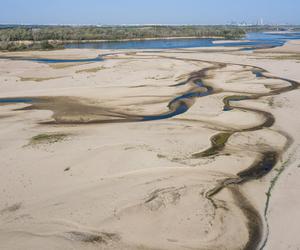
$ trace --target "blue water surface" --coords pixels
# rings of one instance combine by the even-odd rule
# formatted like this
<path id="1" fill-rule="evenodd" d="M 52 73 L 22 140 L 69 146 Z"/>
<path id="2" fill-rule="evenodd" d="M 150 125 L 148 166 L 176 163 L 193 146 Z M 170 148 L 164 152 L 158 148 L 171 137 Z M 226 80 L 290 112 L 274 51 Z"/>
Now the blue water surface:
<path id="1" fill-rule="evenodd" d="M 183 48 L 206 47 L 238 47 L 242 46 L 249 47 L 248 49 L 253 49 L 253 47 L 258 47 L 258 48 L 282 46 L 286 41 L 291 40 L 296 40 L 300 39 L 300 32 L 296 33 L 286 33 L 282 34 L 262 33 L 248 33 L 242 40 L 244 41 L 238 42 L 214 43 L 214 41 L 220 41 L 220 39 L 203 38 L 187 39 L 164 39 L 152 40 L 130 41 L 108 42 L 79 43 L 73 43 L 65 44 L 65 48 L 93 49 L 164 49 Z"/>

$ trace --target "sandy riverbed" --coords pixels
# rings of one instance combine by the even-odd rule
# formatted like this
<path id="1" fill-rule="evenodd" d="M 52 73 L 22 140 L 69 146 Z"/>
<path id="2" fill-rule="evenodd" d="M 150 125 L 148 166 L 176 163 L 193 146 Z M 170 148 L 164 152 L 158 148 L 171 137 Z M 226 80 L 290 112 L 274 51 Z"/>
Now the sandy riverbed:
<path id="1" fill-rule="evenodd" d="M 298 89 L 289 87 L 296 81 L 300 81 L 299 60 L 289 58 L 300 51 L 300 43 L 293 42 L 283 47 L 251 53 L 227 49 L 188 49 L 149 51 L 129 51 L 67 50 L 40 52 L 2 53 L 0 56 L 16 56 L 63 59 L 93 58 L 100 54 L 106 55 L 102 62 L 49 64 L 5 59 L 0 60 L 0 99 L 19 97 L 32 99 L 34 103 L 0 103 L 1 136 L 0 147 L 1 189 L 0 210 L 0 249 L 192 249 L 260 249 L 298 249 L 300 245 L 297 222 L 300 218 L 299 185 L 297 181 L 300 174 L 298 148 L 300 139 L 298 110 L 300 93 Z M 189 110 L 181 115 L 161 120 L 142 122 L 143 118 L 170 114 L 179 105 L 185 105 Z M 276 162 L 266 173 L 257 170 L 257 163 L 270 153 L 275 154 Z M 248 98 L 241 101 L 229 101 L 228 112 L 224 107 L 224 99 L 229 96 Z M 219 147 L 211 149 L 211 138 L 220 134 Z M 214 90 L 210 93 L 201 97 L 209 88 Z M 201 80 L 205 84 L 199 87 L 196 83 Z M 276 59 L 278 53 L 288 55 Z M 177 96 L 188 96 L 177 101 Z M 221 185 L 220 191 L 211 195 Z M 175 99 L 174 105 L 167 105 Z"/>

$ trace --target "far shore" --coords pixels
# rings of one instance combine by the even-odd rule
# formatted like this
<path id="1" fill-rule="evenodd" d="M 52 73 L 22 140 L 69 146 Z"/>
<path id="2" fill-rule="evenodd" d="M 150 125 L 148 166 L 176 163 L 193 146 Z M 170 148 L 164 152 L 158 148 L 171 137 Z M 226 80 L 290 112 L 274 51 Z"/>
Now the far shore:
<path id="1" fill-rule="evenodd" d="M 54 44 L 58 44 L 77 43 L 88 43 L 115 42 L 137 41 L 159 40 L 167 40 L 186 39 L 223 39 L 226 41 L 241 41 L 239 40 L 232 39 L 228 40 L 226 38 L 219 36 L 211 36 L 201 37 L 193 36 L 191 37 L 166 37 L 146 38 L 141 38 L 125 39 L 105 40 L 101 39 L 97 40 L 48 40 L 49 43 Z M 23 44 L 28 45 L 32 44 L 36 42 L 43 42 L 41 41 L 35 41 L 24 40 L 20 41 L 10 41 L 13 43 Z"/>
<path id="2" fill-rule="evenodd" d="M 180 40 L 189 39 L 217 39 L 221 41 L 240 41 L 233 38 L 229 39 L 231 40 L 226 40 L 226 38 L 221 36 L 208 36 L 202 37 L 192 36 L 189 36 L 185 37 L 166 37 L 144 38 L 122 39 L 106 40 L 102 39 L 96 40 L 49 40 L 41 41 L 43 40 L 37 41 L 27 40 L 11 41 L 7 43 L 11 46 L 16 46 L 19 48 L 11 50 L 7 49 L 1 49 L 1 41 L 0 44 L 0 51 L 20 51 L 41 50 L 45 49 L 48 50 L 59 49 L 63 49 L 65 44 L 73 44 L 94 43 L 98 43 L 121 42 L 140 41 L 144 41 L 167 40 L 171 40 L 182 39 Z M 44 42 L 48 43 L 48 46 L 45 48 L 40 48 L 40 46 Z M 28 47 L 35 45 L 38 47 L 33 49 Z M 241 39 L 240 36 L 239 38 L 235 38 L 237 39 Z"/>

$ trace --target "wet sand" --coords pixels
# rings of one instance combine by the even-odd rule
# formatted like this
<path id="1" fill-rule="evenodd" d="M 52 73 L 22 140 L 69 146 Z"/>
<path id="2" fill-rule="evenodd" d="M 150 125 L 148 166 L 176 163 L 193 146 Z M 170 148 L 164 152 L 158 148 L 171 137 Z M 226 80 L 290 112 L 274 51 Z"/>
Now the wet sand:
<path id="1" fill-rule="evenodd" d="M 294 60 L 275 60 L 268 57 L 272 50 L 250 53 L 236 50 L 178 49 L 179 50 L 135 51 L 67 50 L 52 52 L 29 52 L 4 54 L 0 56 L 33 57 L 59 59 L 74 59 L 95 58 L 100 54 L 105 55 L 103 61 L 89 62 L 83 61 L 53 65 L 29 61 L 0 59 L 0 104 L 1 134 L 0 151 L 2 172 L 0 186 L 3 197 L 0 201 L 0 248 L 9 249 L 272 249 L 280 243 L 281 249 L 299 246 L 296 221 L 300 218 L 299 211 L 285 206 L 286 202 L 300 203 L 294 196 L 285 195 L 286 188 L 294 190 L 296 184 L 282 183 L 288 171 L 297 176 L 298 143 L 300 136 L 298 129 L 300 121 L 296 114 L 299 101 L 298 83 L 300 79 L 298 62 Z M 280 49 L 282 53 L 299 53 L 300 45 L 294 42 Z M 287 219 L 291 213 L 295 219 L 287 234 L 279 224 Z M 21 81 L 22 77 L 30 80 Z"/>

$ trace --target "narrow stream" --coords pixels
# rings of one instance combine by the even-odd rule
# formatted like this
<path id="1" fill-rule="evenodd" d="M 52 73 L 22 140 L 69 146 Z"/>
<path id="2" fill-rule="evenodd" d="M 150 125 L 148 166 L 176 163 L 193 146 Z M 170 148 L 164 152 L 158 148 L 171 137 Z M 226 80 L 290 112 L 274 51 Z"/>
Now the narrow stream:
<path id="1" fill-rule="evenodd" d="M 227 188 L 231 191 L 237 201 L 241 202 L 245 205 L 243 212 L 248 221 L 249 236 L 249 240 L 244 249 L 257 249 L 262 241 L 263 233 L 263 224 L 262 219 L 259 213 L 242 194 L 237 186 L 251 180 L 259 179 L 268 174 L 278 162 L 279 156 L 283 153 L 278 151 L 269 149 L 259 153 L 255 162 L 248 168 L 237 173 L 235 178 L 228 178 L 223 180 L 214 188 L 206 193 L 206 197 L 214 204 L 216 208 L 220 208 L 215 197 L 222 189 Z M 296 89 L 300 86 L 298 82 L 283 78 L 271 76 L 267 76 L 265 70 L 259 68 L 253 67 L 252 73 L 258 78 L 275 79 L 281 80 L 289 83 L 289 86 L 283 87 L 273 90 L 265 94 L 250 94 L 232 95 L 228 96 L 223 99 L 224 104 L 223 111 L 229 112 L 235 109 L 244 111 L 257 113 L 265 118 L 261 124 L 245 129 L 233 129 L 226 133 L 219 133 L 211 138 L 212 147 L 202 152 L 193 154 L 192 158 L 199 158 L 215 156 L 219 154 L 223 150 L 231 136 L 237 133 L 259 130 L 272 127 L 275 122 L 274 116 L 269 112 L 252 108 L 237 106 L 233 104 L 246 100 L 253 100 L 269 96 L 273 96 Z M 209 62 L 214 65 L 196 72 L 192 72 L 188 80 L 169 87 L 177 87 L 186 84 L 191 84 L 193 89 L 173 98 L 168 104 L 169 111 L 160 114 L 150 115 L 138 115 L 116 114 L 121 116 L 127 119 L 121 119 L 116 122 L 125 122 L 152 121 L 166 119 L 177 116 L 188 111 L 193 104 L 195 99 L 217 93 L 212 87 L 203 83 L 208 71 L 221 68 L 227 65 L 239 65 L 237 64 L 224 64 Z M 44 97 L 17 97 L 15 98 L 4 98 L 0 99 L 0 104 L 23 103 L 27 103 L 33 105 L 29 109 L 47 109 L 52 110 L 51 102 L 55 102 L 55 97 L 51 101 L 49 105 Z M 195 59 L 184 59 L 173 57 L 161 57 L 176 60 L 195 61 Z M 45 106 L 38 107 L 43 101 Z M 93 109 L 97 110 L 97 106 Z M 104 122 L 110 122 L 109 120 Z"/>
<path id="2" fill-rule="evenodd" d="M 43 58 L 25 57 L 19 57 L 13 56 L 9 57 L 1 56 L 0 59 L 14 60 L 19 61 L 30 61 L 34 62 L 51 64 L 60 63 L 75 63 L 94 62 L 99 62 L 104 60 L 99 56 L 95 58 L 77 59 L 57 59 Z"/>

